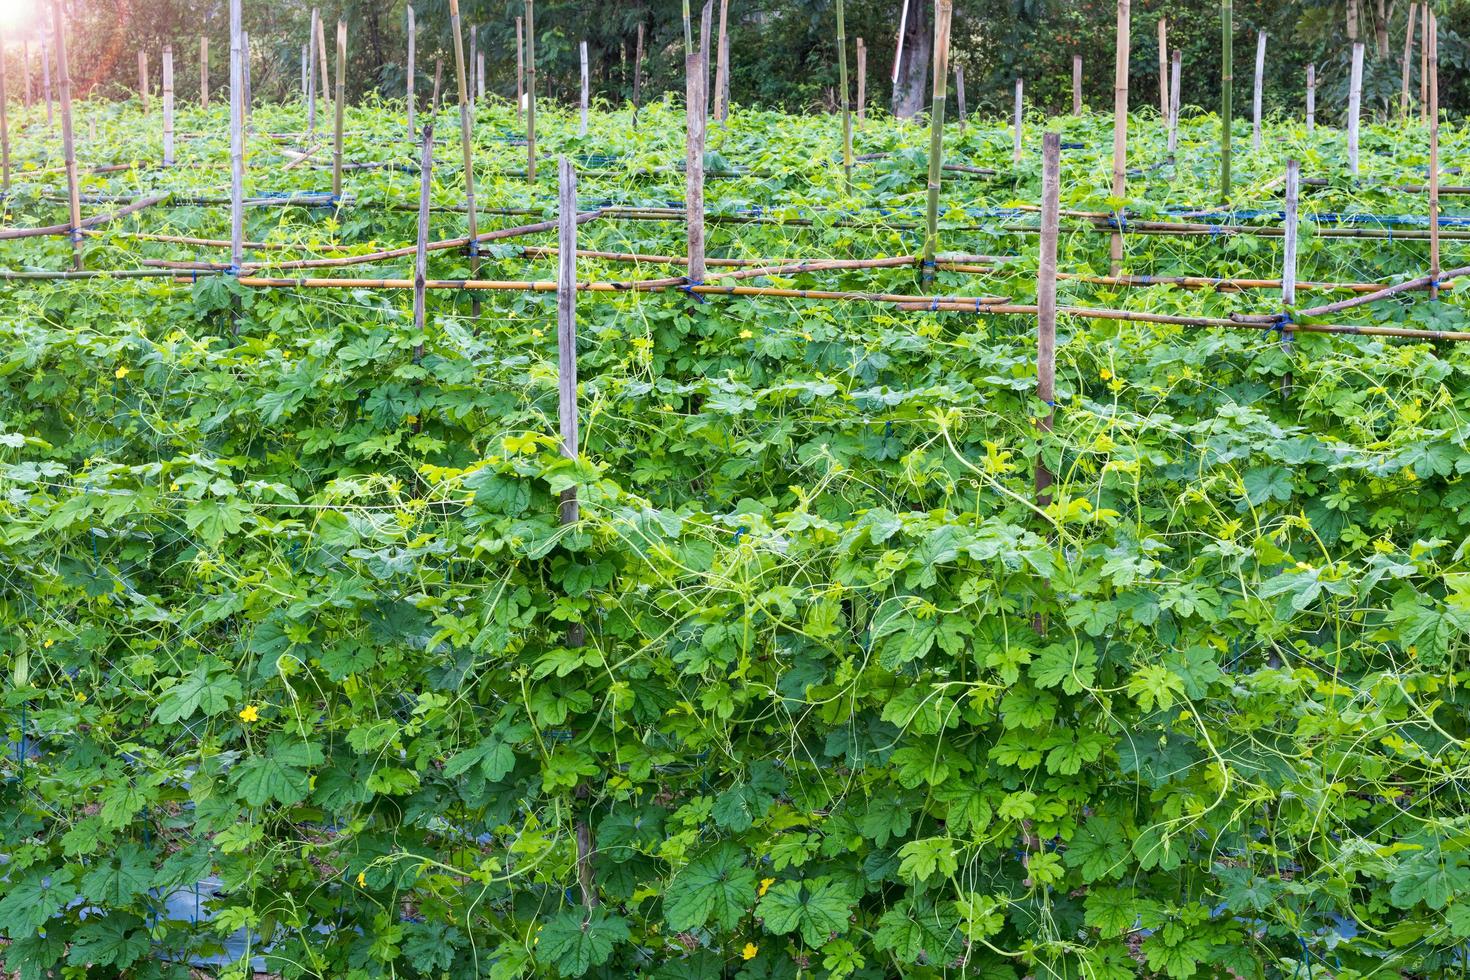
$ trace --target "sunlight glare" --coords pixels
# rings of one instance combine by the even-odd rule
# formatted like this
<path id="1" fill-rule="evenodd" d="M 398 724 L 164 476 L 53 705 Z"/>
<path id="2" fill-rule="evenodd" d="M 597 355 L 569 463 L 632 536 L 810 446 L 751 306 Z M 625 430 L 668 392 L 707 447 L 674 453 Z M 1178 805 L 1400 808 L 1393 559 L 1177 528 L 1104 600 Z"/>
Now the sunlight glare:
<path id="1" fill-rule="evenodd" d="M 0 29 L 9 34 L 23 32 L 39 22 L 39 10 L 40 0 L 0 0 Z"/>

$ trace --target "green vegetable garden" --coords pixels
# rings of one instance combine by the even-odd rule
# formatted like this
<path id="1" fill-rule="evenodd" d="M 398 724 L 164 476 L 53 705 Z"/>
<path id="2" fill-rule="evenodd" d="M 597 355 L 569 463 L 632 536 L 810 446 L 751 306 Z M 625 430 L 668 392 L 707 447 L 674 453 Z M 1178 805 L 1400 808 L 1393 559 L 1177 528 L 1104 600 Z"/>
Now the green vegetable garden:
<path id="1" fill-rule="evenodd" d="M 1167 978 L 1442 977 L 1470 972 L 1470 448 L 1469 190 L 1454 184 L 1470 133 L 1405 76 L 1403 109 L 1373 116 L 1339 104 L 1235 125 L 1223 188 L 1220 113 L 1133 92 L 1130 110 L 988 118 L 957 111 L 945 67 L 948 0 L 936 12 L 934 110 L 908 121 L 875 109 L 803 116 L 706 102 L 712 42 L 694 17 L 687 103 L 565 105 L 477 94 L 462 51 L 433 92 L 347 104 L 313 43 L 300 100 L 245 103 L 239 61 L 209 104 L 157 99 L 72 99 L 58 53 L 57 104 L 6 102 L 4 222 L 0 230 L 0 723 L 0 960 L 15 977 L 152 977 Z"/>

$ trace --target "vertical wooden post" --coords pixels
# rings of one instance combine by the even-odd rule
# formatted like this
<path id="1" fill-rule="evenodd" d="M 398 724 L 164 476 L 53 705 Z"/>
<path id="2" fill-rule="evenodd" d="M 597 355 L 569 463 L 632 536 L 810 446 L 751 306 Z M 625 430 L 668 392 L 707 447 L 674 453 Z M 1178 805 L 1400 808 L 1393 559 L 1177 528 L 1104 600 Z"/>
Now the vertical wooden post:
<path id="1" fill-rule="evenodd" d="M 137 53 L 138 79 L 138 88 L 142 110 L 146 115 L 150 109 L 150 90 L 148 72 L 148 60 L 146 51 L 141 49 Z"/>
<path id="2" fill-rule="evenodd" d="M 729 49 L 727 23 L 729 0 L 720 0 L 716 55 L 717 55 L 717 66 L 715 82 L 715 118 L 724 125 L 728 117 L 729 87 Z M 841 0 L 838 0 L 839 16 L 840 20 Z"/>
<path id="3" fill-rule="evenodd" d="M 470 96 L 473 102 L 475 94 L 475 72 L 478 59 L 478 32 L 475 25 L 470 25 L 467 31 L 469 42 L 469 59 L 467 63 L 469 75 Z"/>
<path id="4" fill-rule="evenodd" d="M 410 3 L 407 7 L 407 20 L 406 24 L 407 42 L 405 81 L 406 89 L 407 124 L 410 138 L 416 133 L 415 121 L 416 41 L 416 25 L 414 8 Z"/>
<path id="5" fill-rule="evenodd" d="M 686 75 L 686 242 L 688 261 L 687 279 L 692 283 L 702 283 L 706 273 L 704 237 L 704 158 L 707 96 L 705 91 L 706 77 L 703 60 L 707 52 L 701 50 L 690 53 L 685 59 Z"/>
<path id="6" fill-rule="evenodd" d="M 1172 160 L 1177 151 L 1182 65 L 1181 51 L 1176 48 L 1171 55 L 1171 73 L 1168 150 Z"/>
<path id="7" fill-rule="evenodd" d="M 523 119 L 525 110 L 524 101 L 525 90 L 524 23 L 524 18 L 518 15 L 515 19 L 516 29 L 516 110 L 518 121 Z M 639 27 L 640 40 L 642 33 L 642 23 Z"/>
<path id="8" fill-rule="evenodd" d="M 1347 131 L 1349 168 L 1351 175 L 1355 177 L 1359 175 L 1359 128 L 1361 109 L 1361 95 L 1364 46 L 1361 41 L 1353 44 L 1349 89 Z"/>
<path id="9" fill-rule="evenodd" d="M 1416 26 L 1416 20 L 1419 4 L 1411 3 L 1408 10 L 1402 69 L 1400 101 L 1400 120 L 1406 122 L 1408 118 L 1410 80 L 1414 38 Z"/>
<path id="10" fill-rule="evenodd" d="M 1284 311 L 1289 318 L 1296 304 L 1296 285 L 1298 250 L 1299 163 L 1296 159 L 1287 160 L 1283 226 L 1282 302 Z M 1281 332 L 1281 347 L 1289 356 L 1293 340 L 1293 333 L 1289 322 L 1283 322 Z M 1292 374 L 1288 371 L 1282 380 L 1282 396 L 1288 396 L 1292 386 Z"/>
<path id="11" fill-rule="evenodd" d="M 536 158 L 535 151 L 536 143 L 535 120 L 536 84 L 534 10 L 534 0 L 525 0 L 526 56 L 526 97 L 527 179 L 529 183 L 534 183 L 536 175 Z M 457 0 L 450 1 L 457 5 Z"/>
<path id="12" fill-rule="evenodd" d="M 1082 76 L 1083 60 L 1081 55 L 1074 55 L 1072 61 L 1072 112 L 1074 116 L 1080 116 L 1083 108 L 1082 95 Z"/>
<path id="13" fill-rule="evenodd" d="M 427 274 L 427 251 L 433 159 L 433 116 L 424 126 L 421 160 L 420 192 L 414 268 L 413 323 L 415 334 L 422 338 L 426 330 L 425 313 L 425 285 Z M 423 359 L 424 344 L 421 338 L 414 352 L 414 362 L 418 363 Z"/>
<path id="14" fill-rule="evenodd" d="M 1420 122 L 1427 122 L 1428 116 L 1428 97 L 1430 42 L 1432 22 L 1432 12 L 1430 2 L 1424 2 L 1424 15 L 1421 19 L 1420 70 L 1419 88 L 1420 92 Z"/>
<path id="15" fill-rule="evenodd" d="M 938 243 L 937 229 L 943 157 L 943 132 L 947 86 L 952 0 L 936 0 L 934 47 L 933 56 L 933 92 L 932 97 L 930 146 L 926 192 L 926 229 L 921 269 L 921 283 L 926 286 L 933 284 Z"/>
<path id="16" fill-rule="evenodd" d="M 248 136 L 250 130 L 253 101 L 251 71 L 251 51 L 250 40 L 248 32 L 242 30 L 241 39 L 241 74 L 243 121 Z"/>
<path id="17" fill-rule="evenodd" d="M 1059 233 L 1060 137 L 1057 132 L 1048 132 L 1043 135 L 1041 218 L 1037 291 L 1038 320 L 1037 397 L 1048 406 L 1048 412 L 1039 420 L 1039 428 L 1044 432 L 1051 432 L 1054 424 L 1055 380 L 1057 249 Z M 1036 505 L 1044 509 L 1052 502 L 1049 490 L 1055 479 L 1042 458 L 1038 455 L 1035 472 Z"/>
<path id="18" fill-rule="evenodd" d="M 576 204 L 577 180 L 572 164 L 564 154 L 558 157 L 558 265 L 557 290 L 558 420 L 562 455 L 573 460 L 577 458 L 580 444 L 577 396 L 577 364 L 576 303 L 578 284 L 576 274 L 577 241 Z M 578 875 L 585 904 L 590 907 L 597 904 L 595 889 L 592 884 L 590 835 L 583 832 L 583 825 L 579 822 L 577 835 Z M 576 487 L 561 492 L 559 518 L 563 525 L 576 523 L 581 518 Z M 574 624 L 568 629 L 567 644 L 572 647 L 581 646 L 586 638 L 582 624 Z"/>
<path id="19" fill-rule="evenodd" d="M 967 118 L 967 107 L 966 92 L 964 82 L 964 72 L 962 66 L 956 65 L 954 71 L 959 133 L 964 134 Z"/>
<path id="20" fill-rule="evenodd" d="M 54 125 L 54 120 L 49 46 L 44 38 L 40 42 L 42 71 L 42 95 L 46 109 L 48 129 Z"/>
<path id="21" fill-rule="evenodd" d="M 1305 120 L 1307 133 L 1311 134 L 1314 130 L 1315 120 L 1315 93 L 1316 81 L 1314 64 L 1309 64 L 1307 68 L 1306 87 L 1306 109 Z"/>
<path id="22" fill-rule="evenodd" d="M 162 100 L 163 122 L 163 166 L 168 167 L 174 166 L 175 146 L 174 117 L 175 103 L 172 45 L 165 45 L 162 54 Z"/>
<path id="23" fill-rule="evenodd" d="M 853 162 L 851 105 L 849 99 L 844 0 L 836 0 L 835 6 L 839 77 L 840 105 L 842 116 L 842 152 L 844 179 L 844 190 L 849 194 L 852 189 L 852 170 Z M 721 4 L 722 12 L 728 0 L 722 0 Z M 723 16 L 720 32 L 723 36 Z"/>
<path id="24" fill-rule="evenodd" d="M 1024 112 L 1023 101 L 1024 83 L 1022 78 L 1016 77 L 1014 85 L 1014 102 L 1013 161 L 1018 162 L 1023 158 L 1023 142 Z"/>
<path id="25" fill-rule="evenodd" d="M 856 39 L 857 81 L 856 116 L 859 126 L 865 121 L 867 50 L 864 40 L 860 37 Z"/>
<path id="26" fill-rule="evenodd" d="M 207 37 L 200 36 L 199 41 L 200 63 L 200 102 L 201 108 L 207 107 L 209 102 L 209 50 Z"/>
<path id="27" fill-rule="evenodd" d="M 317 39 L 319 27 L 319 11 L 313 7 L 310 13 L 308 49 L 308 73 L 307 98 L 308 136 L 309 140 L 314 139 L 316 124 L 318 97 L 317 78 Z"/>
<path id="28" fill-rule="evenodd" d="M 327 57 L 327 50 L 325 44 L 325 22 L 323 17 L 318 16 L 316 20 L 317 34 L 314 42 L 318 48 L 317 59 L 320 71 L 320 81 L 319 90 L 324 100 L 331 97 L 332 87 L 330 76 L 330 63 Z"/>
<path id="29" fill-rule="evenodd" d="M 587 45 L 585 39 L 579 44 L 580 68 L 580 94 L 579 109 L 580 111 L 578 136 L 586 136 L 587 132 L 589 90 L 589 74 Z"/>
<path id="30" fill-rule="evenodd" d="M 485 98 L 485 56 L 483 51 L 477 53 L 476 60 L 476 85 L 477 99 L 482 102 Z"/>
<path id="31" fill-rule="evenodd" d="M 61 0 L 52 0 L 53 25 L 59 80 L 64 161 L 68 187 L 69 227 L 73 250 L 73 265 L 76 270 L 82 270 L 84 263 L 83 246 L 84 237 L 80 227 L 81 221 L 78 176 L 74 139 L 71 87 L 62 4 Z"/>
<path id="32" fill-rule="evenodd" d="M 1257 46 L 1254 75 L 1252 147 L 1254 152 L 1259 153 L 1261 146 L 1262 93 L 1267 39 L 1267 34 L 1263 31 L 1258 31 Z"/>
<path id="33" fill-rule="evenodd" d="M 1440 207 L 1439 124 L 1438 49 L 1437 15 L 1426 4 L 1426 14 L 1428 30 L 1426 43 L 1429 57 L 1428 107 L 1429 119 L 1429 208 L 1430 230 L 1430 298 L 1437 301 L 1439 293 L 1439 277 L 1441 269 L 1439 215 Z"/>
<path id="34" fill-rule="evenodd" d="M 638 116 L 641 98 L 642 67 L 644 48 L 644 24 L 640 21 L 637 27 L 637 34 L 635 52 L 632 96 L 633 114 L 632 122 L 635 132 L 638 126 Z"/>
<path id="35" fill-rule="evenodd" d="M 300 50 L 300 86 L 301 98 L 304 103 L 307 100 L 309 92 L 309 45 L 302 43 Z"/>
<path id="36" fill-rule="evenodd" d="M 1157 29 L 1158 35 L 1158 64 L 1160 107 L 1161 118 L 1167 119 L 1169 112 L 1170 93 L 1168 71 L 1169 67 L 1167 37 L 1167 19 L 1161 16 L 1158 21 Z"/>
<path id="37" fill-rule="evenodd" d="M 1221 4 L 1221 47 L 1222 57 L 1221 80 L 1221 162 L 1220 195 L 1221 203 L 1228 203 L 1231 192 L 1231 156 L 1233 137 L 1233 13 L 1231 0 L 1224 0 Z"/>
<path id="38" fill-rule="evenodd" d="M 1118 0 L 1115 58 L 1112 197 L 1120 202 L 1126 195 L 1126 162 L 1128 115 L 1128 77 L 1131 42 L 1130 33 L 1130 0 Z M 1120 227 L 1112 234 L 1111 247 L 1112 275 L 1121 275 L 1124 245 Z M 1122 225 L 1122 213 L 1120 209 L 1117 222 Z"/>
<path id="39" fill-rule="evenodd" d="M 243 264 L 244 167 L 243 92 L 241 0 L 230 0 L 230 37 L 229 60 L 231 202 L 231 266 L 237 273 Z"/>
<path id="40" fill-rule="evenodd" d="M 456 78 L 459 101 L 460 131 L 466 198 L 468 235 L 469 239 L 468 249 L 472 278 L 478 278 L 480 266 L 478 231 L 478 221 L 473 163 L 473 135 L 472 118 L 460 24 L 459 0 L 450 0 L 451 30 L 456 67 Z M 481 309 L 478 294 L 473 294 L 472 299 L 472 314 L 478 318 Z"/>
<path id="41" fill-rule="evenodd" d="M 347 43 L 347 29 L 345 20 L 339 19 L 337 26 L 336 45 L 336 82 L 334 100 L 333 198 L 340 198 L 342 191 L 343 145 L 345 98 L 345 82 Z"/>
<path id="42" fill-rule="evenodd" d="M 5 200 L 0 202 L 0 219 L 2 221 L 8 207 L 8 198 L 10 187 L 10 149 L 8 115 L 8 93 L 6 87 L 6 60 L 4 56 L 5 38 L 0 31 L 0 180 L 4 181 L 0 188 L 0 193 L 5 194 Z"/>

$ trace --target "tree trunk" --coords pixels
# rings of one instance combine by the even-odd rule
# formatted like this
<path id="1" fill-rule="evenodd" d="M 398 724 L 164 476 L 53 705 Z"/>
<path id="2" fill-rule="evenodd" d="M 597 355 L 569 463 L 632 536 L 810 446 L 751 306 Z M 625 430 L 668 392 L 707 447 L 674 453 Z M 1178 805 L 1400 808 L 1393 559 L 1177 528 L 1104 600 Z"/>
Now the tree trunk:
<path id="1" fill-rule="evenodd" d="M 903 49 L 893 93 L 892 109 L 895 117 L 903 119 L 912 118 L 925 108 L 929 66 L 932 56 L 933 37 L 928 21 L 929 0 L 904 0 L 909 5 L 903 40 Z"/>
<path id="2" fill-rule="evenodd" d="M 1377 57 L 1381 60 L 1386 60 L 1389 56 L 1389 23 L 1390 11 L 1386 0 L 1377 0 L 1376 7 L 1375 37 L 1377 52 Z"/>

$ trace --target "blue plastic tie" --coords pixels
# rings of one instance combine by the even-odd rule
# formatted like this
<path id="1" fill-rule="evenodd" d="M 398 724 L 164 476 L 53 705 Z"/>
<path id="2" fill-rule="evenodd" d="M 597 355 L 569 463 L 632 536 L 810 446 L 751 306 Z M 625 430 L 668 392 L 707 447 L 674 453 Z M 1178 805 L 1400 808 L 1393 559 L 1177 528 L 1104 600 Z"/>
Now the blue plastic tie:
<path id="1" fill-rule="evenodd" d="M 937 297 L 931 301 L 930 312 L 937 312 L 939 308 L 939 301 Z"/>
<path id="2" fill-rule="evenodd" d="M 733 543 L 738 544 L 743 535 L 747 532 L 748 528 L 745 526 L 740 526 L 735 533 L 733 539 Z"/>
<path id="3" fill-rule="evenodd" d="M 471 239 L 468 245 L 468 255 L 473 258 L 479 257 L 479 244 L 478 239 Z"/>
<path id="4" fill-rule="evenodd" d="M 1057 403 L 1053 400 L 1044 400 L 1044 403 L 1050 408 L 1055 408 Z"/>
<path id="5" fill-rule="evenodd" d="M 677 288 L 679 289 L 698 302 L 702 303 L 706 301 L 703 296 L 693 291 L 693 287 L 706 285 L 703 280 L 695 280 L 685 277 L 685 282 Z"/>

